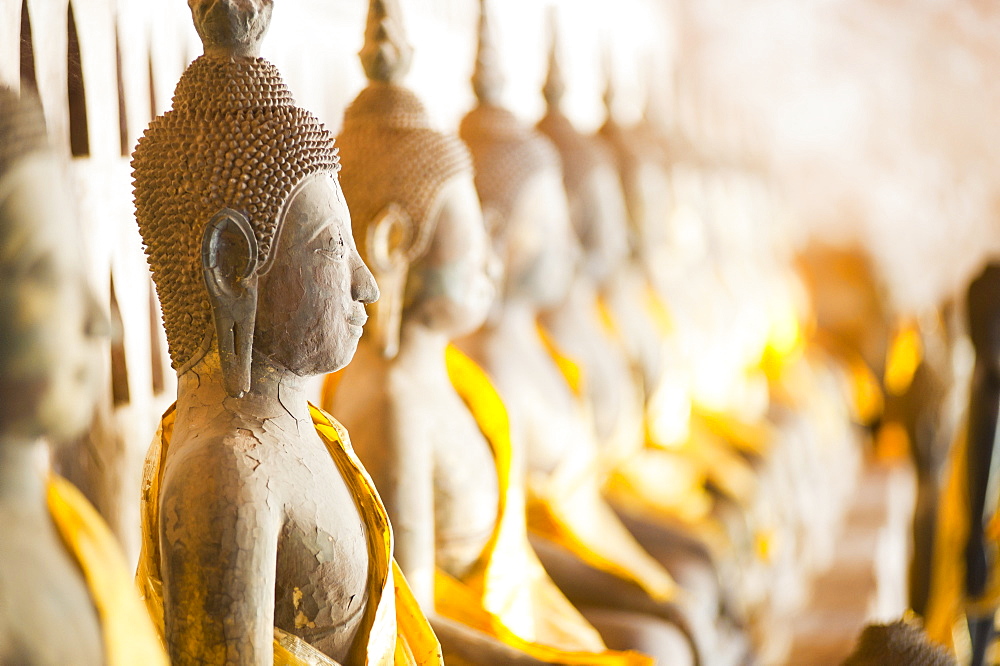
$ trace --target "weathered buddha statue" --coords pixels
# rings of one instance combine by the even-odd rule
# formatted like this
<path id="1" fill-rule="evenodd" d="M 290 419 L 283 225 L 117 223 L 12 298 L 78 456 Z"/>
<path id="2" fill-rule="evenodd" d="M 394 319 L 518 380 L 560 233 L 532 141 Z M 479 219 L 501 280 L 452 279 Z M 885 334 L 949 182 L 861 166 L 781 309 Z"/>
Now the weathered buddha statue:
<path id="1" fill-rule="evenodd" d="M 0 86 L 0 523 L 0 662 L 7 664 L 74 664 L 89 665 L 166 664 L 166 658 L 129 575 L 126 563 L 109 528 L 77 489 L 51 471 L 47 441 L 57 444 L 72 439 L 86 428 L 100 390 L 100 362 L 109 326 L 86 282 L 68 186 L 55 153 L 48 147 L 41 108 L 34 98 L 20 98 L 12 91 Z"/>
<path id="2" fill-rule="evenodd" d="M 396 533 L 396 555 L 422 606 L 430 613 L 448 663 L 639 664 L 646 660 L 638 654 L 609 652 L 595 629 L 582 617 L 548 577 L 528 543 L 524 514 L 524 450 L 511 438 L 505 407 L 483 371 L 449 342 L 478 328 L 487 316 L 495 288 L 487 270 L 490 252 L 467 147 L 456 137 L 433 130 L 420 98 L 403 85 L 410 58 L 396 1 L 372 0 L 361 59 L 370 82 L 347 109 L 338 142 L 344 166 L 342 181 L 360 251 L 381 286 L 381 297 L 351 365 L 328 380 L 324 400 L 351 430 L 355 447 L 379 487 Z"/>
<path id="3" fill-rule="evenodd" d="M 661 338 L 646 306 L 648 284 L 636 263 L 628 261 L 629 245 L 627 220 L 620 180 L 612 152 L 601 137 L 579 133 L 559 105 L 564 91 L 558 56 L 558 44 L 554 33 L 544 93 L 548 109 L 537 128 L 550 138 L 560 154 L 571 219 L 583 252 L 567 300 L 543 314 L 541 321 L 562 350 L 582 365 L 589 406 L 594 415 L 604 468 L 608 473 L 609 497 L 639 542 L 665 566 L 689 594 L 683 605 L 705 662 L 720 664 L 742 657 L 737 638 L 723 639 L 716 630 L 721 599 L 716 571 L 700 532 L 719 532 L 710 519 L 711 501 L 704 486 L 704 476 L 679 454 L 646 446 L 646 402 L 642 349 L 651 349 L 650 386 L 654 389 L 662 372 Z M 650 469 L 657 470 L 655 481 L 644 484 Z M 629 344 L 630 333 L 636 344 Z"/>
<path id="4" fill-rule="evenodd" d="M 172 109 L 153 121 L 138 144 L 133 160 L 137 218 L 162 307 L 172 362 L 178 374 L 178 400 L 166 414 L 148 455 L 143 488 L 143 543 L 138 578 L 154 616 L 160 618 L 174 664 L 440 664 L 440 646 L 392 559 L 392 535 L 385 510 L 366 471 L 353 453 L 346 431 L 328 415 L 306 403 L 305 379 L 342 368 L 352 358 L 366 321 L 365 306 L 379 296 L 375 281 L 356 250 L 346 203 L 338 182 L 339 163 L 332 136 L 312 114 L 296 106 L 277 69 L 257 54 L 272 13 L 270 0 L 193 0 L 189 3 L 206 52 L 189 66 L 176 87 Z"/>
<path id="5" fill-rule="evenodd" d="M 665 616 L 681 623 L 671 602 L 679 590 L 667 571 L 642 549 L 601 496 L 597 435 L 583 396 L 573 390 L 580 367 L 555 349 L 555 343 L 538 325 L 539 314 L 563 304 L 569 293 L 580 251 L 571 227 L 558 156 L 551 143 L 500 105 L 501 79 L 484 11 L 481 26 L 479 53 L 473 82 L 479 103 L 461 122 L 460 135 L 470 147 L 476 171 L 476 184 L 494 249 L 505 267 L 499 297 L 485 327 L 461 343 L 492 377 L 509 410 L 514 436 L 526 445 L 528 520 L 535 547 L 553 578 L 601 632 L 612 648 L 636 647 L 674 664 L 693 659 L 690 646 L 679 642 L 676 628 L 662 621 Z"/>

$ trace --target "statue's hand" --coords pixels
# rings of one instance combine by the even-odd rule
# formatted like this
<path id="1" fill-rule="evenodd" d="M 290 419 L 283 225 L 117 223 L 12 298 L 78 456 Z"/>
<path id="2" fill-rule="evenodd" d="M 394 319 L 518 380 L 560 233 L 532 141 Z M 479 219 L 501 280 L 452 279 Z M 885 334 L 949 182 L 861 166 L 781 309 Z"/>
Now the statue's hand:
<path id="1" fill-rule="evenodd" d="M 966 579 L 965 583 L 968 596 L 973 597 L 981 596 L 985 591 L 990 568 L 987 553 L 987 547 L 982 534 L 969 536 L 965 550 Z"/>

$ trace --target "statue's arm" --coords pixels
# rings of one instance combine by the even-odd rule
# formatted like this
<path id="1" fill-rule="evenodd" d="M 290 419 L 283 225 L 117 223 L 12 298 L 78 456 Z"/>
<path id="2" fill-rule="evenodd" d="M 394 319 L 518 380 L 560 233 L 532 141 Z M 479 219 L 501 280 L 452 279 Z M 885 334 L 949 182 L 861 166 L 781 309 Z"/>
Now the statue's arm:
<path id="1" fill-rule="evenodd" d="M 369 468 L 391 520 L 395 545 L 395 557 L 419 603 L 431 622 L 446 657 L 476 664 L 508 664 L 512 666 L 538 666 L 547 662 L 530 657 L 489 635 L 437 614 L 435 607 L 434 589 L 436 558 L 434 498 L 434 443 L 428 434 L 415 427 L 419 417 L 389 408 L 385 417 L 389 429 L 383 442 L 386 455 Z"/>
<path id="2" fill-rule="evenodd" d="M 365 447 L 367 456 L 362 456 L 389 515 L 394 537 L 394 556 L 421 607 L 428 613 L 434 606 L 435 538 L 433 449 L 431 441 L 416 425 L 420 421 L 390 402 L 383 416 L 383 434 L 376 451 L 368 441 Z"/>
<path id="3" fill-rule="evenodd" d="M 166 634 L 171 661 L 176 666 L 195 664 L 270 665 L 273 661 L 273 623 L 277 549 L 279 526 L 275 512 L 280 503 L 268 495 L 266 475 L 251 473 L 249 455 L 223 444 L 206 451 L 195 451 L 167 468 L 161 490 L 160 535 Z"/>
<path id="4" fill-rule="evenodd" d="M 970 395 L 967 435 L 968 439 L 967 472 L 969 513 L 968 517 L 969 535 L 966 551 L 966 587 L 969 595 L 976 596 L 984 592 L 990 566 L 986 550 L 985 527 L 996 509 L 996 493 L 1000 472 L 995 445 L 1000 404 L 1000 316 L 1000 268 L 990 267 L 970 285 L 968 297 L 969 328 L 976 354 L 976 359 Z"/>

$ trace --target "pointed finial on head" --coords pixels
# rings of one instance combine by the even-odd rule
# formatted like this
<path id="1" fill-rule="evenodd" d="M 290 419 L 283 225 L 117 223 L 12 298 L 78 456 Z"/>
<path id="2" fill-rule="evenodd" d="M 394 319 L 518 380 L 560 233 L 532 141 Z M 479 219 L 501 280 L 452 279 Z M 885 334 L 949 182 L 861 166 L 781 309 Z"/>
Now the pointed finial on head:
<path id="1" fill-rule="evenodd" d="M 412 48 L 407 41 L 403 28 L 401 13 L 397 0 L 370 0 L 367 20 L 364 45 L 359 54 L 362 65 L 369 80 L 390 83 L 398 82 L 408 73 L 412 58 Z"/>
<path id="2" fill-rule="evenodd" d="M 260 45 L 270 25 L 273 0 L 188 0 L 196 29 L 203 43 L 205 56 L 226 58 L 243 57 L 255 58 L 259 56 Z"/>
<path id="3" fill-rule="evenodd" d="M 609 121 L 614 120 L 614 108 L 617 103 L 618 92 L 616 87 L 612 53 L 610 45 L 606 45 L 604 50 L 603 65 L 605 76 L 605 89 L 603 95 L 603 99 Z"/>
<path id="4" fill-rule="evenodd" d="M 558 109 L 565 92 L 565 85 L 560 65 L 559 50 L 559 33 L 556 9 L 552 6 L 549 13 L 549 24 L 551 36 L 548 73 L 543 89 L 543 94 L 549 108 L 553 110 Z"/>
<path id="5" fill-rule="evenodd" d="M 664 89 L 664 83 L 660 76 L 660 70 L 657 66 L 657 60 L 653 51 L 646 51 L 642 58 L 643 72 L 646 85 L 643 107 L 643 115 L 648 120 L 660 117 L 662 96 Z"/>
<path id="6" fill-rule="evenodd" d="M 478 36 L 479 40 L 475 68 L 472 79 L 473 88 L 478 100 L 482 104 L 499 105 L 504 81 L 498 60 L 499 57 L 492 28 L 489 22 L 489 13 L 487 7 L 487 0 L 481 0 L 481 10 Z"/>

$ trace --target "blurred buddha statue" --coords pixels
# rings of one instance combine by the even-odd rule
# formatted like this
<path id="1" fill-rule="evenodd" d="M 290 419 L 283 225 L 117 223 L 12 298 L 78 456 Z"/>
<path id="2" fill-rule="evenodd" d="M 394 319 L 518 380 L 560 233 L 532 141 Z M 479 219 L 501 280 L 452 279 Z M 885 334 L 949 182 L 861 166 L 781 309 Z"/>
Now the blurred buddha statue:
<path id="1" fill-rule="evenodd" d="M 939 307 L 922 312 L 905 323 L 895 335 L 887 357 L 885 380 L 886 405 L 884 417 L 877 436 L 879 450 L 911 454 L 917 479 L 917 494 L 912 526 L 912 552 L 909 571 L 909 607 L 919 615 L 925 616 L 933 568 L 933 554 L 939 508 L 951 446 L 961 422 L 965 389 L 969 385 L 960 379 L 968 368 L 955 367 L 956 348 L 965 341 L 962 337 L 964 326 L 960 321 L 961 309 L 950 299 Z"/>
<path id="2" fill-rule="evenodd" d="M 644 375 L 642 349 L 650 349 L 652 358 L 660 357 L 662 341 L 645 306 L 647 283 L 638 266 L 628 260 L 629 246 L 627 216 L 614 156 L 601 137 L 581 134 L 563 112 L 560 103 L 564 91 L 556 35 L 553 31 L 548 77 L 544 89 L 548 109 L 537 128 L 550 138 L 560 154 L 573 227 L 582 250 L 567 299 L 544 313 L 541 320 L 561 350 L 582 365 L 588 407 L 593 413 L 600 446 L 600 458 L 615 497 L 630 510 L 619 512 L 640 543 L 672 573 L 688 594 L 683 603 L 705 663 L 722 664 L 742 656 L 738 647 L 727 648 L 733 656 L 722 656 L 715 626 L 720 606 L 718 582 L 711 556 L 692 526 L 708 531 L 710 505 L 701 475 L 692 468 L 691 461 L 667 451 L 646 446 Z M 638 476 L 652 467 L 662 472 L 653 484 L 644 484 Z M 653 387 L 662 369 L 657 365 L 648 369 Z"/>
<path id="3" fill-rule="evenodd" d="M 493 247 L 505 269 L 498 298 L 484 328 L 461 343 L 493 378 L 510 414 L 515 441 L 523 441 L 526 448 L 528 519 L 535 545 L 550 574 L 614 648 L 634 647 L 673 664 L 693 659 L 689 643 L 664 618 L 683 623 L 672 603 L 679 590 L 667 571 L 639 545 L 602 497 L 598 441 L 581 384 L 580 366 L 564 354 L 538 324 L 538 316 L 563 304 L 569 295 L 581 252 L 572 230 L 557 152 L 549 141 L 500 105 L 501 77 L 488 23 L 488 12 L 482 14 L 479 49 L 473 83 L 479 104 L 462 119 L 460 135 L 470 147 L 476 172 L 475 180 Z"/>
<path id="4" fill-rule="evenodd" d="M 852 389 L 852 407 L 856 421 L 866 427 L 874 429 L 882 415 L 885 402 L 880 379 L 885 376 L 885 365 L 890 343 L 892 318 L 871 258 L 862 247 L 839 247 L 815 243 L 807 247 L 797 258 L 798 270 L 808 291 L 814 313 L 815 341 L 846 368 L 850 376 Z"/>
<path id="5" fill-rule="evenodd" d="M 1000 474 L 997 451 L 998 410 L 1000 396 L 1000 262 L 991 261 L 969 285 L 966 302 L 968 330 L 975 356 L 964 426 L 950 452 L 950 471 L 939 503 L 926 622 L 927 630 L 932 639 L 953 648 L 970 646 L 969 654 L 959 651 L 960 662 L 977 666 L 994 661 L 996 635 L 994 619 L 1000 605 L 1000 531 L 1000 502 L 997 491 Z M 964 636 L 957 633 L 966 627 L 969 633 Z"/>
<path id="6" fill-rule="evenodd" d="M 727 380 L 718 373 L 725 366 L 724 349 L 710 348 L 704 339 L 707 335 L 704 314 L 713 295 L 690 281 L 675 280 L 669 269 L 670 265 L 680 263 L 692 266 L 692 273 L 704 259 L 671 255 L 681 251 L 683 247 L 671 242 L 672 218 L 677 217 L 672 195 L 674 188 L 671 167 L 664 147 L 646 119 L 628 126 L 620 122 L 614 114 L 616 95 L 613 77 L 609 76 L 605 96 L 607 119 L 599 132 L 612 151 L 625 200 L 631 240 L 630 261 L 641 277 L 636 278 L 632 298 L 640 298 L 647 317 L 656 324 L 662 349 L 658 368 L 643 373 L 656 381 L 646 386 L 648 431 L 651 441 L 656 445 L 677 446 L 693 437 L 692 411 L 699 407 L 699 382 L 719 387 Z M 730 494 L 746 499 L 754 486 L 746 469 L 737 471 L 743 465 L 731 458 L 725 467 L 733 474 L 723 475 L 716 465 L 713 481 Z M 750 437 L 748 431 L 734 443 L 752 454 L 764 446 L 760 436 Z M 700 226 L 698 220 L 686 220 L 685 224 Z M 721 424 L 712 421 L 713 430 L 722 430 Z M 725 450 L 713 445 L 721 457 Z M 701 446 L 702 453 L 709 450 L 707 446 Z"/>
<path id="7" fill-rule="evenodd" d="M 572 225 L 580 249 L 567 296 L 564 300 L 543 314 L 542 323 L 562 350 L 582 365 L 586 378 L 584 389 L 602 447 L 627 457 L 644 443 L 642 375 L 633 373 L 623 343 L 617 340 L 619 328 L 599 299 L 605 289 L 613 289 L 625 271 L 629 249 L 623 201 L 617 175 L 608 149 L 599 138 L 585 136 L 576 130 L 560 108 L 564 85 L 558 57 L 558 42 L 554 28 L 548 75 L 543 91 L 547 104 L 547 113 L 539 122 L 538 129 L 551 140 L 559 155 Z M 643 329 L 641 320 L 628 322 L 623 328 Z"/>
<path id="8" fill-rule="evenodd" d="M 338 180 L 339 163 L 332 136 L 312 114 L 296 106 L 277 69 L 257 54 L 270 20 L 271 0 L 191 0 L 190 6 L 206 52 L 189 66 L 176 87 L 172 110 L 153 120 L 138 144 L 133 161 L 137 218 L 162 306 L 172 363 L 178 374 L 178 403 L 167 412 L 147 457 L 143 496 L 143 542 L 138 579 L 154 616 L 160 618 L 173 664 L 441 664 L 440 646 L 392 559 L 392 536 L 387 515 L 369 477 L 351 449 L 346 429 L 306 401 L 305 378 L 339 369 L 351 361 L 366 320 L 364 306 L 378 299 L 376 283 L 355 248 L 348 211 Z"/>
<path id="9" fill-rule="evenodd" d="M 420 98 L 403 85 L 411 56 L 395 0 L 372 0 L 361 59 L 370 82 L 347 109 L 338 142 L 345 167 L 342 179 L 362 257 L 373 270 L 382 294 L 352 365 L 328 379 L 324 399 L 351 430 L 356 449 L 379 487 L 396 533 L 396 555 L 421 605 L 430 613 L 448 663 L 640 664 L 647 660 L 638 654 L 609 652 L 597 632 L 569 602 L 548 577 L 528 543 L 524 512 L 524 452 L 510 436 L 506 409 L 484 372 L 449 342 L 480 327 L 487 315 L 495 290 L 487 269 L 491 255 L 467 147 L 456 137 L 433 130 Z"/>
<path id="10" fill-rule="evenodd" d="M 166 658 L 128 572 L 127 565 L 109 528 L 77 489 L 51 472 L 46 440 L 59 445 L 86 429 L 100 390 L 100 366 L 108 325 L 87 285 L 79 251 L 79 234 L 62 168 L 47 143 L 42 111 L 35 98 L 20 98 L 11 90 L 0 87 L 0 400 L 0 586 L 0 662 L 7 664 L 72 664 L 91 665 L 166 664 Z"/>
<path id="11" fill-rule="evenodd" d="M 669 222 L 673 205 L 670 168 L 664 147 L 645 120 L 626 126 L 617 120 L 615 109 L 618 103 L 614 77 L 608 64 L 607 80 L 604 96 L 607 118 L 598 134 L 607 141 L 617 163 L 626 205 L 632 243 L 630 247 L 632 257 L 645 272 L 647 280 L 661 290 L 666 279 L 664 271 L 669 270 Z"/>

